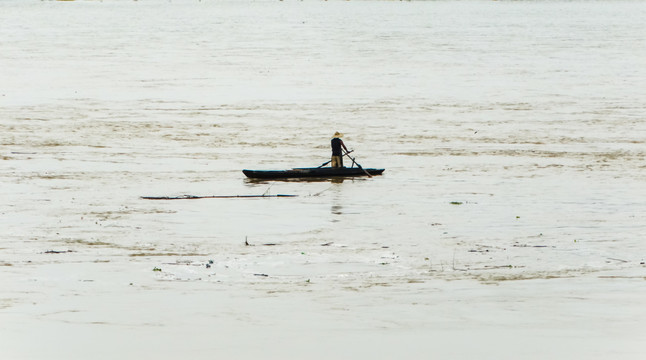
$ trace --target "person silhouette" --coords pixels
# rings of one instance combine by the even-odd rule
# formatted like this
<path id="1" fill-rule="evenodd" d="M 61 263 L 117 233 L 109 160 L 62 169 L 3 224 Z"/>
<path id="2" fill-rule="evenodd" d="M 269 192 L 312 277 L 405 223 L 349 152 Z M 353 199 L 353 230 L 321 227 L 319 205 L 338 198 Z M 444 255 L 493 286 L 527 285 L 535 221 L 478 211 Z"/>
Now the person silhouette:
<path id="1" fill-rule="evenodd" d="M 347 154 L 348 150 L 341 138 L 343 134 L 337 131 L 333 136 L 331 143 L 332 152 L 331 161 L 331 167 L 338 168 L 343 167 L 343 148 Z"/>

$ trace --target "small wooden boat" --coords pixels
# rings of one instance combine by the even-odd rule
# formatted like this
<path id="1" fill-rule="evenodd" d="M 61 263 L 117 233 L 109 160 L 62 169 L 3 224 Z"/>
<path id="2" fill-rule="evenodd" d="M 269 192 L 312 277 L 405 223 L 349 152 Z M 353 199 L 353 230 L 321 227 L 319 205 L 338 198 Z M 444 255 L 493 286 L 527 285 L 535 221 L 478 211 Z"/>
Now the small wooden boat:
<path id="1" fill-rule="evenodd" d="M 316 168 L 294 168 L 290 170 L 242 170 L 245 175 L 249 178 L 262 179 L 293 178 L 320 178 L 343 177 L 369 176 L 380 175 L 384 172 L 384 169 L 345 167 L 340 168 L 324 167 L 318 167 Z"/>

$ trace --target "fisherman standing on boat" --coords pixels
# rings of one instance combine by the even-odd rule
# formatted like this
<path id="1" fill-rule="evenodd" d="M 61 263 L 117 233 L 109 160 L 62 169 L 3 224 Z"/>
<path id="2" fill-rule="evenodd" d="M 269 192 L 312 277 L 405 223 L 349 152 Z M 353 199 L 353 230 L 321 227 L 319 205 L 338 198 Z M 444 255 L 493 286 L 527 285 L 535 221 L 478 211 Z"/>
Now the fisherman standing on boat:
<path id="1" fill-rule="evenodd" d="M 347 152 L 349 152 L 345 145 L 341 139 L 341 137 L 344 135 L 337 131 L 334 135 L 331 141 L 332 152 L 331 163 L 331 167 L 335 168 L 339 168 L 343 167 L 343 153 L 342 148 Z"/>

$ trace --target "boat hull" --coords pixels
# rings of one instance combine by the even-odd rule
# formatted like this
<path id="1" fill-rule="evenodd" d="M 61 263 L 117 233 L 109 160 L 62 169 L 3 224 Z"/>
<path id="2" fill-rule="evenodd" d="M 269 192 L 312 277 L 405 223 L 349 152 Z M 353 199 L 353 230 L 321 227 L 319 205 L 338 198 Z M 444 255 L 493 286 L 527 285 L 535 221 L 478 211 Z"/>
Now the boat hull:
<path id="1" fill-rule="evenodd" d="M 372 176 L 377 175 L 381 175 L 385 169 L 363 168 L 335 168 L 328 167 L 324 168 L 296 168 L 289 170 L 242 170 L 245 175 L 249 178 L 261 179 L 296 178 L 324 178 L 345 177 L 368 176 L 369 173 Z"/>

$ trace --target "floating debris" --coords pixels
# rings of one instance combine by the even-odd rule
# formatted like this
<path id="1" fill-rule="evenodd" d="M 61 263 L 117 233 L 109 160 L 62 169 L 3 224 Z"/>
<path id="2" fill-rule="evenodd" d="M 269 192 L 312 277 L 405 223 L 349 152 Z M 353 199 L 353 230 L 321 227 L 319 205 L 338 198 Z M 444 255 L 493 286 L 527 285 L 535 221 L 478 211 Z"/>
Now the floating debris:
<path id="1" fill-rule="evenodd" d="M 262 246 L 275 246 L 280 245 L 277 243 L 263 243 Z M 249 243 L 247 237 L 245 237 L 245 246 L 256 246 L 254 245 Z"/>

